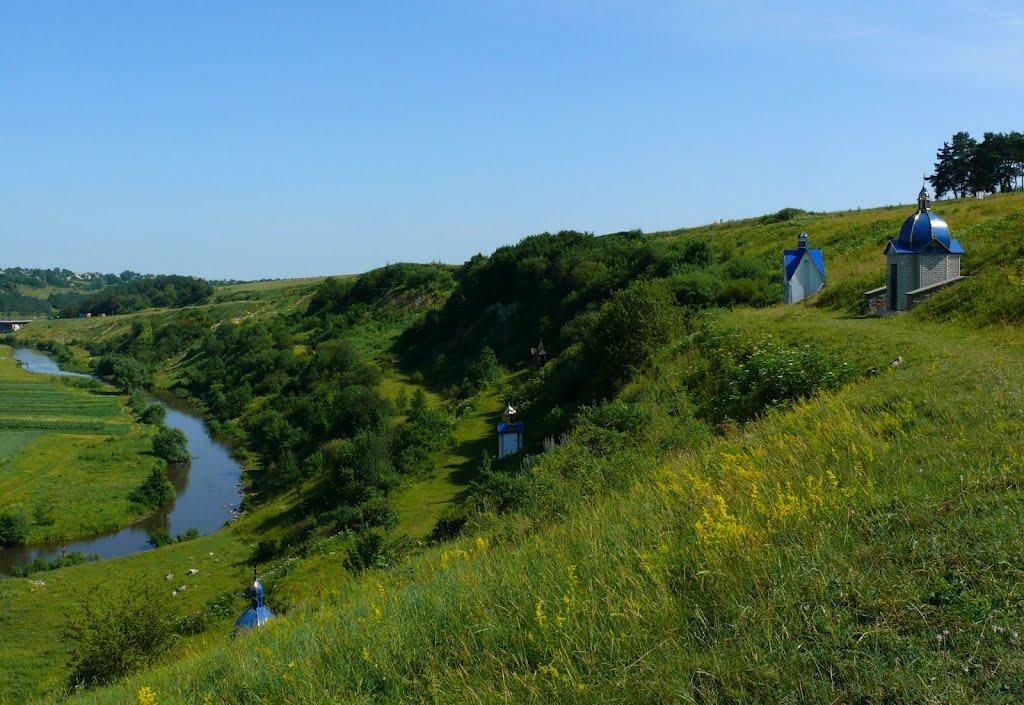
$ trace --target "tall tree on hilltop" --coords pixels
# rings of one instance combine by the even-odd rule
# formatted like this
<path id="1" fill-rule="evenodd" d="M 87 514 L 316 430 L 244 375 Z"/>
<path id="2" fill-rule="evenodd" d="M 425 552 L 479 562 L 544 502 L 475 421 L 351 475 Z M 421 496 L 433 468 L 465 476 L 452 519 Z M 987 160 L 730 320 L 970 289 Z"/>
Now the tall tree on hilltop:
<path id="1" fill-rule="evenodd" d="M 937 199 L 947 192 L 952 192 L 955 198 L 964 197 L 973 190 L 975 179 L 973 174 L 978 146 L 977 141 L 966 132 L 962 131 L 953 135 L 951 142 L 944 143 L 937 153 L 933 176 L 929 178 Z"/>
<path id="2" fill-rule="evenodd" d="M 944 142 L 943 146 L 937 151 L 933 175 L 928 178 L 934 192 L 936 199 L 940 199 L 945 193 L 952 191 L 952 183 L 951 179 L 952 167 L 951 147 L 948 142 Z"/>
<path id="3" fill-rule="evenodd" d="M 1014 174 L 1014 189 L 1024 189 L 1024 133 L 1014 131 L 1007 135 L 1007 148 L 1008 156 L 1012 165 Z"/>

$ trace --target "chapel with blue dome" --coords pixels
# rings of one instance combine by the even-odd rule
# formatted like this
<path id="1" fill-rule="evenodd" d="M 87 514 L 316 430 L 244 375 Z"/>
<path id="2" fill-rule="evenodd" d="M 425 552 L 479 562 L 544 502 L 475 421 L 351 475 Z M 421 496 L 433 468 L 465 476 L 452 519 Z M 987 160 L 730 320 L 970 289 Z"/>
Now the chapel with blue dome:
<path id="1" fill-rule="evenodd" d="M 264 603 L 265 596 L 263 587 L 258 578 L 256 567 L 253 572 L 253 582 L 249 591 L 251 602 L 250 607 L 243 611 L 234 624 L 234 628 L 238 631 L 243 631 L 264 626 L 267 622 L 276 616 Z"/>
<path id="2" fill-rule="evenodd" d="M 965 253 L 962 244 L 952 237 L 947 223 L 930 209 L 930 197 L 926 188 L 922 187 L 917 200 L 917 211 L 906 219 L 902 225 L 898 237 L 889 241 L 886 247 L 887 267 L 886 287 L 865 293 L 869 309 L 876 308 L 872 302 L 884 303 L 884 310 L 891 312 L 908 310 L 942 288 L 963 279 L 960 273 L 960 257 Z"/>

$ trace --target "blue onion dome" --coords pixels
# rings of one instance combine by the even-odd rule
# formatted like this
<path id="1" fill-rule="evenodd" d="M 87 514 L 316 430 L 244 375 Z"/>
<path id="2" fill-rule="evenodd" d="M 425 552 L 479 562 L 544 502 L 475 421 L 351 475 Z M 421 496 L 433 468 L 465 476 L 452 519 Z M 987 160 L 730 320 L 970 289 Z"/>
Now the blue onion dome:
<path id="1" fill-rule="evenodd" d="M 246 630 L 257 627 L 261 627 L 276 616 L 264 603 L 264 590 L 254 567 L 253 582 L 249 591 L 252 604 L 239 616 L 234 625 L 236 630 Z"/>
<path id="2" fill-rule="evenodd" d="M 899 237 L 889 244 L 898 253 L 915 253 L 935 250 L 961 254 L 963 250 L 958 241 L 952 238 L 947 223 L 930 209 L 930 197 L 926 189 L 922 188 L 917 200 L 918 210 L 906 219 L 901 227 Z"/>

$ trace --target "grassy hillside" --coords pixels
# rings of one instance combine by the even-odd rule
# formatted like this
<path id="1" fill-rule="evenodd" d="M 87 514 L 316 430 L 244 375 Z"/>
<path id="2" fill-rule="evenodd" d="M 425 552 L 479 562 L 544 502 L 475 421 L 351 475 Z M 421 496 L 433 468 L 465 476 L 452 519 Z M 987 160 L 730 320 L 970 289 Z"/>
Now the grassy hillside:
<path id="1" fill-rule="evenodd" d="M 729 325 L 797 340 L 856 341 L 857 352 L 886 372 L 764 417 L 736 436 L 718 439 L 707 447 L 658 460 L 629 490 L 588 503 L 542 534 L 480 536 L 427 552 L 397 571 L 342 584 L 243 644 L 229 643 L 78 699 L 89 703 L 128 702 L 145 685 L 163 702 L 297 702 L 465 700 L 480 702 L 774 702 L 794 696 L 805 702 L 1013 702 L 1021 696 L 1018 633 L 1023 625 L 1014 560 L 1021 537 L 1020 457 L 1024 432 L 1014 399 L 1021 395 L 1024 366 L 1019 333 L 1003 331 L 999 338 L 904 319 L 845 320 L 809 311 L 738 315 Z M 885 362 L 900 354 L 907 362 L 891 372 Z"/>
<path id="2" fill-rule="evenodd" d="M 75 698 L 89 703 L 136 703 L 141 688 L 152 689 L 158 703 L 341 702 L 1015 702 L 1020 699 L 1018 548 L 1023 426 L 1015 401 L 1024 389 L 1024 338 L 1015 326 L 1024 310 L 1020 282 L 1023 196 L 936 204 L 968 251 L 962 268 L 971 278 L 898 319 L 865 319 L 856 315 L 862 292 L 884 281 L 882 249 L 910 211 L 907 206 L 823 215 L 788 211 L 756 219 L 649 235 L 541 236 L 451 270 L 399 266 L 342 281 L 226 287 L 195 309 L 30 326 L 25 335 L 70 343 L 80 357 L 118 353 L 161 361 L 157 383 L 189 390 L 223 423 L 256 440 L 283 427 L 253 424 L 265 408 L 300 393 L 322 355 L 343 340 L 378 372 L 375 390 L 392 410 L 388 428 L 408 431 L 409 397 L 421 389 L 428 408 L 444 414 L 452 440 L 432 457 L 433 469 L 405 475 L 384 494 L 397 522 L 383 533 L 336 523 L 338 506 L 323 514 L 323 479 L 317 464 L 361 436 L 334 438 L 302 458 L 297 475 L 266 492 L 241 521 L 214 536 L 110 563 L 160 590 L 164 564 L 214 553 L 186 602 L 168 604 L 176 617 L 226 597 L 238 607 L 244 566 L 266 544 L 271 605 L 285 617 L 242 642 L 229 639 L 224 615 L 195 635 L 183 635 L 164 665 Z M 46 597 L 21 580 L 0 580 L 25 611 L 2 624 L 6 634 L 52 635 L 71 594 L 89 589 L 93 565 L 43 575 L 67 591 Z M 823 293 L 798 307 L 777 307 L 779 254 L 803 230 L 825 251 L 829 284 Z M 61 682 L 66 643 L 45 658 L 0 647 L 0 662 L 14 666 L 7 697 L 46 693 Z M 497 415 L 506 399 L 516 400 L 528 425 L 529 458 L 500 462 L 484 459 Z M 251 385 L 252 395 L 222 406 L 208 375 L 219 375 L 209 341 L 190 344 L 180 332 L 230 341 L 231 360 L 252 371 L 227 386 Z M 556 358 L 543 369 L 531 368 L 527 348 L 541 335 Z M 277 387 L 245 359 L 257 351 L 274 355 L 267 371 L 288 373 Z M 264 483 L 287 467 L 256 451 Z M 433 533 L 439 544 L 409 542 Z"/>
<path id="3" fill-rule="evenodd" d="M 885 281 L 885 260 L 881 255 L 888 240 L 897 237 L 901 223 L 914 210 L 910 205 L 822 214 L 799 212 L 780 219 L 777 215 L 655 234 L 659 239 L 704 239 L 711 242 L 719 258 L 749 257 L 781 265 L 779 249 L 795 247 L 797 234 L 803 231 L 810 235 L 811 246 L 823 249 L 826 261 L 827 288 L 813 304 L 859 314 L 864 291 L 883 285 Z M 979 275 L 965 286 L 955 287 L 935 298 L 918 314 L 937 319 L 957 318 L 973 325 L 1003 322 L 1020 322 L 1022 307 L 1012 291 L 995 291 L 1004 277 L 1018 278 L 1022 252 L 1020 236 L 1024 229 L 1024 194 L 1010 193 L 983 200 L 967 199 L 934 203 L 932 208 L 947 221 L 953 233 L 966 247 L 961 269 L 965 275 Z"/>

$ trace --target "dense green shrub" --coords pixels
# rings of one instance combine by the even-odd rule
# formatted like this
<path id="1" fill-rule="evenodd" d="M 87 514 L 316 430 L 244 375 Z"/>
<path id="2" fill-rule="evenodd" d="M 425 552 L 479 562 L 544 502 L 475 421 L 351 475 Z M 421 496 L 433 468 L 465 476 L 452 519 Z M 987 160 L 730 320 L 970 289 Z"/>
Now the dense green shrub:
<path id="1" fill-rule="evenodd" d="M 95 367 L 96 375 L 110 379 L 117 386 L 126 391 L 133 392 L 151 386 L 153 382 L 153 371 L 148 365 L 138 361 L 134 358 L 123 355 L 106 355 L 98 360 Z"/>
<path id="2" fill-rule="evenodd" d="M 199 531 L 195 528 L 188 528 L 185 532 L 177 534 L 175 537 L 175 541 L 179 543 L 194 540 L 200 537 Z"/>
<path id="3" fill-rule="evenodd" d="M 682 272 L 671 277 L 666 282 L 666 286 L 680 305 L 698 308 L 716 305 L 723 301 L 724 284 L 719 272 L 715 271 L 697 270 Z"/>
<path id="4" fill-rule="evenodd" d="M 16 509 L 0 510 L 0 546 L 12 547 L 24 545 L 27 539 L 31 527 L 28 517 L 23 511 Z"/>
<path id="5" fill-rule="evenodd" d="M 853 377 L 854 371 L 846 361 L 834 358 L 811 346 L 787 346 L 774 341 L 770 338 L 752 339 L 736 332 L 717 329 L 713 324 L 702 324 L 690 335 L 689 344 L 694 357 L 687 381 L 701 417 L 713 423 L 748 421 L 772 406 L 808 396 L 818 389 L 834 388 Z"/>
<path id="6" fill-rule="evenodd" d="M 604 455 L 641 441 L 651 420 L 650 415 L 637 405 L 620 400 L 616 400 L 592 406 L 583 406 L 573 420 L 573 440 L 584 445 L 594 452 Z"/>
<path id="7" fill-rule="evenodd" d="M 50 560 L 43 557 L 38 557 L 27 563 L 11 569 L 10 574 L 15 577 L 27 577 L 36 573 L 49 571 L 77 565 L 90 561 L 98 560 L 98 554 L 87 554 L 80 552 L 70 552 Z"/>
<path id="8" fill-rule="evenodd" d="M 444 509 L 439 516 L 429 536 L 429 540 L 433 543 L 438 543 L 458 538 L 467 522 L 467 508 L 462 505 L 452 505 Z"/>
<path id="9" fill-rule="evenodd" d="M 164 423 L 167 413 L 167 409 L 163 404 L 155 403 L 149 403 L 142 411 L 139 415 L 139 419 L 142 423 L 159 426 Z"/>
<path id="10" fill-rule="evenodd" d="M 807 215 L 809 213 L 802 209 L 791 207 L 786 207 L 772 214 L 766 215 L 761 217 L 761 222 L 767 224 L 786 222 L 803 215 Z"/>
<path id="11" fill-rule="evenodd" d="M 377 529 L 367 529 L 357 534 L 348 552 L 345 562 L 346 568 L 354 572 L 359 572 L 373 568 L 383 569 L 388 567 L 408 552 L 410 546 L 408 540 L 403 538 L 391 539 L 382 531 Z"/>
<path id="12" fill-rule="evenodd" d="M 151 665 L 169 651 L 174 639 L 173 625 L 163 597 L 152 592 L 139 592 L 113 602 L 108 593 L 101 592 L 81 603 L 78 611 L 69 618 L 64 627 L 64 637 L 71 644 L 69 686 L 73 688 L 101 685 Z"/>
<path id="13" fill-rule="evenodd" d="M 152 548 L 158 548 L 172 544 L 174 540 L 167 531 L 166 529 L 160 528 L 150 531 L 147 542 Z"/>
<path id="14" fill-rule="evenodd" d="M 154 454 L 170 463 L 179 463 L 186 462 L 190 459 L 187 438 L 181 430 L 162 426 L 152 438 L 152 447 Z"/>
<path id="15" fill-rule="evenodd" d="M 604 306 L 586 345 L 585 354 L 597 384 L 608 394 L 628 379 L 670 341 L 681 320 L 664 284 L 640 281 L 617 293 Z"/>
<path id="16" fill-rule="evenodd" d="M 431 264 L 398 263 L 379 268 L 353 278 L 345 279 L 332 277 L 325 280 L 311 298 L 308 310 L 309 314 L 347 314 L 352 307 L 361 304 L 365 306 L 378 303 L 382 299 L 393 296 L 408 297 L 447 293 L 453 284 L 452 267 L 447 265 Z"/>
<path id="17" fill-rule="evenodd" d="M 474 388 L 480 388 L 492 383 L 499 379 L 502 373 L 497 357 L 493 349 L 489 346 L 484 346 L 480 352 L 479 357 L 469 365 L 467 369 L 467 377 L 469 381 Z"/>
<path id="18" fill-rule="evenodd" d="M 154 468 L 140 486 L 133 491 L 129 496 L 131 500 L 151 509 L 156 509 L 169 503 L 175 496 L 175 489 L 162 468 Z"/>
<path id="19" fill-rule="evenodd" d="M 469 364 L 489 345 L 502 363 L 513 367 L 529 360 L 529 347 L 542 337 L 550 351 L 561 351 L 582 340 L 581 331 L 590 331 L 589 324 L 579 325 L 574 319 L 590 316 L 614 293 L 637 281 L 689 276 L 679 280 L 680 302 L 699 307 L 718 303 L 720 281 L 738 277 L 758 277 L 757 285 L 734 290 L 733 303 L 764 303 L 777 283 L 777 273 L 762 261 L 753 259 L 735 271 L 725 272 L 717 262 L 709 240 L 690 238 L 679 240 L 649 238 L 636 231 L 599 236 L 571 231 L 531 236 L 512 246 L 500 248 L 488 257 L 474 256 L 456 272 L 456 288 L 439 311 L 430 312 L 404 334 L 398 346 L 411 367 L 434 368 L 448 383 L 461 381 Z"/>
<path id="20" fill-rule="evenodd" d="M 425 396 L 421 389 L 417 389 L 411 401 L 405 420 L 396 429 L 393 443 L 396 468 L 404 474 L 415 475 L 430 471 L 434 468 L 436 454 L 450 445 L 452 420 L 442 411 L 428 407 Z"/>

